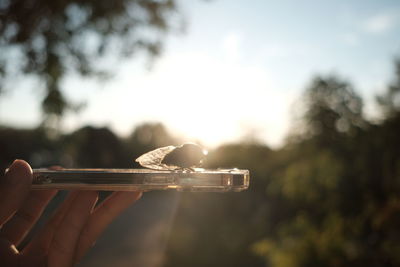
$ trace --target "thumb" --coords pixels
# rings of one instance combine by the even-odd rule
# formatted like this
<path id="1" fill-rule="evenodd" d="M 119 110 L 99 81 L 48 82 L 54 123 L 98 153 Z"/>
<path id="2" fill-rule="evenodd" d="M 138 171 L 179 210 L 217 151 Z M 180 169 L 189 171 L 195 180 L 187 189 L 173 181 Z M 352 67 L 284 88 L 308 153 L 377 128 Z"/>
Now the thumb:
<path id="1" fill-rule="evenodd" d="M 15 160 L 12 164 L 6 171 L 5 175 L 0 178 L 0 227 L 12 217 L 12 216 L 19 208 L 28 195 L 31 186 L 32 178 L 32 170 L 28 163 L 22 160 Z"/>

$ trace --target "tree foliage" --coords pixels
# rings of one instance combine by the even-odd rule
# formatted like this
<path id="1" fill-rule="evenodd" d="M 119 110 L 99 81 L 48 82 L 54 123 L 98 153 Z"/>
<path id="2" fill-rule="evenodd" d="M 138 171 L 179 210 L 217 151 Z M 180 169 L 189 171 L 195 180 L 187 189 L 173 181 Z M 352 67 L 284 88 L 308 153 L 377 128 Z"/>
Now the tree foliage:
<path id="1" fill-rule="evenodd" d="M 400 154 L 399 150 L 400 116 L 394 111 L 380 124 L 368 123 L 362 112 L 362 100 L 352 88 L 350 83 L 333 76 L 314 78 L 305 95 L 307 100 L 303 118 L 307 136 L 276 151 L 261 145 L 225 145 L 210 153 L 207 163 L 209 167 L 235 167 L 251 169 L 251 185 L 248 192 L 215 197 L 211 194 L 200 196 L 184 196 L 174 225 L 168 253 L 170 257 L 167 266 L 203 266 L 210 263 L 219 266 L 273 266 L 286 267 L 309 266 L 394 266 L 400 265 L 399 248 L 395 240 L 400 235 L 399 226 Z M 255 254 L 259 256 L 263 263 L 254 258 Z"/>
<path id="2" fill-rule="evenodd" d="M 400 235 L 398 227 L 400 220 L 398 215 L 399 207 L 400 151 L 399 153 L 400 115 L 392 108 L 392 101 L 387 102 L 389 106 L 384 106 L 384 110 L 392 110 L 380 124 L 376 125 L 370 123 L 367 128 L 360 107 L 360 100 L 353 91 L 351 94 L 340 80 L 331 78 L 328 82 L 315 78 L 313 85 L 306 94 L 309 98 L 304 119 L 313 134 L 309 138 L 289 147 L 283 161 L 285 165 L 276 169 L 270 177 L 267 193 L 281 209 L 286 211 L 284 215 L 271 208 L 270 218 L 278 218 L 277 224 L 272 228 L 274 232 L 268 233 L 252 246 L 253 251 L 264 258 L 266 264 L 272 266 L 395 266 L 400 265 L 399 248 L 393 238 Z M 339 130 L 336 123 L 343 117 L 349 126 L 345 132 Z M 394 90 L 390 86 L 387 91 L 388 96 Z M 356 134 L 349 134 L 352 128 L 357 129 Z M 400 77 L 398 71 L 396 79 Z"/>
<path id="3" fill-rule="evenodd" d="M 45 114 L 60 116 L 67 110 L 76 106 L 66 99 L 62 86 L 62 82 L 67 75 L 74 74 L 92 77 L 104 77 L 113 69 L 98 60 L 111 55 L 120 55 L 123 59 L 139 52 L 146 52 L 153 56 L 159 55 L 162 50 L 162 35 L 172 29 L 178 29 L 182 23 L 177 19 L 178 9 L 174 0 L 117 0 L 113 1 L 103 0 L 97 1 L 87 0 L 81 1 L 71 0 L 17 0 L 13 1 L 1 0 L 0 5 L 0 70 L 0 93 L 2 88 L 15 86 L 14 80 L 22 78 L 34 77 L 39 80 L 46 93 L 42 102 L 43 110 Z"/>
<path id="4" fill-rule="evenodd" d="M 395 72 L 396 74 L 394 79 L 390 85 L 389 83 L 388 89 L 386 92 L 381 95 L 377 96 L 377 101 L 380 105 L 383 110 L 383 115 L 387 117 L 387 116 L 391 116 L 396 113 L 400 111 L 400 58 L 399 58 L 395 60 Z"/>
<path id="5" fill-rule="evenodd" d="M 343 80 L 334 76 L 329 76 L 325 77 L 322 76 L 314 78 L 311 84 L 305 91 L 304 100 L 306 108 L 303 120 L 305 124 L 305 131 L 306 135 L 328 139 L 321 142 L 332 142 L 344 133 L 353 133 L 356 129 L 365 126 L 365 121 L 362 112 L 363 103 L 361 97 L 356 94 L 349 82 Z"/>

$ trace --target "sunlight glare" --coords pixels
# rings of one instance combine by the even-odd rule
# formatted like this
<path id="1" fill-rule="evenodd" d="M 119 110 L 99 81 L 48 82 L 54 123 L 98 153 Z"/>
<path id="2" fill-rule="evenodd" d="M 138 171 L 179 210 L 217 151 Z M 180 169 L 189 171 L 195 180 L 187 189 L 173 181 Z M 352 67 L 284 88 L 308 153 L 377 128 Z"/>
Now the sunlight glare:
<path id="1" fill-rule="evenodd" d="M 233 58 L 223 55 L 224 45 L 220 46 L 221 56 L 211 54 L 200 51 L 172 54 L 161 59 L 157 65 L 151 72 L 127 71 L 122 72 L 117 80 L 106 90 L 97 93 L 96 98 L 92 99 L 89 107 L 81 117 L 84 122 L 85 115 L 93 121 L 108 121 L 108 126 L 123 134 L 129 134 L 133 126 L 145 122 L 162 122 L 173 134 L 183 137 L 187 141 L 200 142 L 208 147 L 212 147 L 224 143 L 237 141 L 244 137 L 252 129 L 261 130 L 257 134 L 261 140 L 273 146 L 279 145 L 287 129 L 288 121 L 288 106 L 295 97 L 286 92 L 282 92 L 275 89 L 275 83 L 266 69 L 262 66 L 245 64 L 239 60 L 233 61 Z M 108 107 L 107 112 L 98 113 L 98 110 L 103 110 L 106 105 Z M 221 44 L 226 43 L 226 37 Z"/>

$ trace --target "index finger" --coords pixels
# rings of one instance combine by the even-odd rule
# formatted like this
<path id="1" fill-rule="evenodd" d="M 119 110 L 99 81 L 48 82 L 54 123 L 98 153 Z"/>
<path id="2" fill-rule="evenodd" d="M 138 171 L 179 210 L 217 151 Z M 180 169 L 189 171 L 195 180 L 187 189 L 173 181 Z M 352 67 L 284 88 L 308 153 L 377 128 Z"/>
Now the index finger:
<path id="1" fill-rule="evenodd" d="M 20 207 L 28 195 L 30 190 L 32 179 L 32 170 L 28 163 L 22 160 L 15 160 L 2 178 L 0 184 L 0 227 L 11 218 L 14 214 Z"/>
<path id="2" fill-rule="evenodd" d="M 119 214 L 142 196 L 142 192 L 115 192 L 97 206 L 89 218 L 81 234 L 76 252 L 75 258 L 75 262 L 79 261 L 87 251 L 94 243 L 98 237 L 105 229 Z"/>

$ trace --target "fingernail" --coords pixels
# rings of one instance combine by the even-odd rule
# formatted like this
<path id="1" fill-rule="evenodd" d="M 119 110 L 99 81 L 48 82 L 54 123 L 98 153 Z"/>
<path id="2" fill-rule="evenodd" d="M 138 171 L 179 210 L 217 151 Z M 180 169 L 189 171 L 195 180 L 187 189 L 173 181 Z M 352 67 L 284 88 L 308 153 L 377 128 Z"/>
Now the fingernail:
<path id="1" fill-rule="evenodd" d="M 12 174 L 14 169 L 14 165 L 17 160 L 14 160 L 12 164 L 5 170 L 5 177 L 4 182 L 8 184 L 13 184 L 19 181 L 16 180 L 18 179 L 13 179 L 13 175 Z"/>
<path id="2" fill-rule="evenodd" d="M 8 168 L 5 169 L 4 174 L 5 175 L 8 173 L 11 167 L 17 160 L 17 159 L 13 161 Z"/>
<path id="3" fill-rule="evenodd" d="M 13 161 L 13 162 L 10 166 L 10 167 L 6 169 L 5 174 L 5 183 L 12 185 L 18 184 L 24 180 L 23 177 L 21 180 L 20 176 L 23 175 L 27 171 L 21 168 L 26 168 L 26 166 L 23 166 L 28 164 L 24 161 L 19 159 L 17 159 Z M 22 172 L 21 173 L 19 176 L 18 172 Z M 32 172 L 31 170 L 28 171 Z"/>

